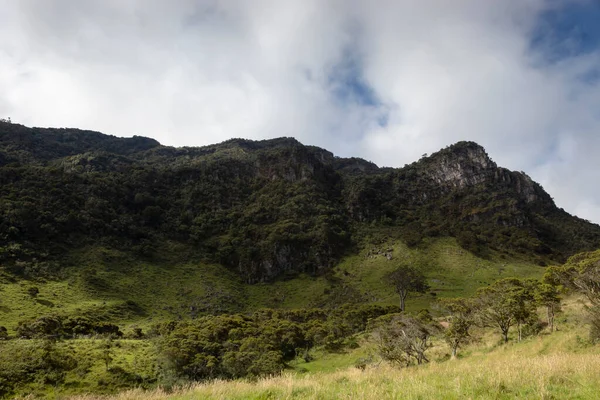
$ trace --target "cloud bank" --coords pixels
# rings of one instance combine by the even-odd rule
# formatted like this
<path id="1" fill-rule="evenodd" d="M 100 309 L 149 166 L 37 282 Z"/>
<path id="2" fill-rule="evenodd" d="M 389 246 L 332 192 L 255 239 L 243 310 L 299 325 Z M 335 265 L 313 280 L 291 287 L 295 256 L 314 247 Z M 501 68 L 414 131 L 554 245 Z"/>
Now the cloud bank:
<path id="1" fill-rule="evenodd" d="M 600 188 L 595 185 L 600 169 L 600 48 L 600 29 L 595 28 L 600 9 L 593 0 L 427 0 L 423 1 L 309 0 L 296 1 L 258 0 L 249 1 L 71 0 L 0 0 L 0 115 L 29 126 L 79 127 L 122 136 L 145 135 L 169 145 L 204 145 L 236 137 L 259 139 L 286 136 L 329 149 L 340 156 L 359 156 L 384 166 L 401 166 L 459 140 L 473 140 L 483 145 L 498 165 L 525 171 L 547 189 L 561 208 L 600 223 Z"/>

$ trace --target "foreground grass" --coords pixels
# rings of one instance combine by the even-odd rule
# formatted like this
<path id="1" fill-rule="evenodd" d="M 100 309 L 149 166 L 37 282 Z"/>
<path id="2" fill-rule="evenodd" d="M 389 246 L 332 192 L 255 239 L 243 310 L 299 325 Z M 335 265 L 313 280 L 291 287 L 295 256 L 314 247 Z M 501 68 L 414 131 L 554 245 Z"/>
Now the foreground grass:
<path id="1" fill-rule="evenodd" d="M 557 319 L 559 331 L 552 333 L 544 332 L 517 342 L 513 328 L 510 344 L 500 344 L 500 335 L 496 329 L 473 328 L 474 342 L 460 351 L 460 360 L 450 360 L 448 347 L 441 337 L 435 337 L 428 352 L 431 364 L 401 369 L 392 367 L 379 361 L 375 345 L 366 334 L 355 337 L 357 346 L 333 354 L 317 348 L 312 352 L 313 360 L 305 363 L 300 357 L 289 364 L 290 369 L 282 376 L 252 381 L 227 381 L 219 380 L 196 385 L 171 393 L 157 390 L 152 378 L 156 367 L 154 347 L 147 340 L 119 340 L 114 342 L 113 357 L 109 371 L 100 358 L 104 340 L 83 339 L 56 343 L 61 348 L 69 347 L 77 349 L 78 369 L 69 373 L 64 386 L 55 388 L 34 383 L 17 391 L 26 398 L 70 398 L 75 400 L 110 399 L 132 400 L 141 399 L 171 400 L 182 399 L 384 399 L 391 398 L 414 399 L 507 399 L 511 398 L 572 399 L 597 398 L 600 388 L 600 345 L 594 345 L 587 341 L 588 329 L 583 301 L 576 296 L 563 301 L 563 311 Z M 127 389 L 131 382 L 123 381 L 131 374 L 119 372 L 128 371 L 141 377 L 149 391 Z M 371 358 L 373 362 L 364 372 L 353 367 L 358 358 Z M 31 346 L 34 341 L 6 341 L 5 346 Z M 122 394 L 101 397 L 101 393 L 114 393 L 124 389 Z M 84 392 L 97 393 L 84 396 L 75 395 Z M 19 351 L 13 351 L 14 357 L 18 358 Z"/>
<path id="2" fill-rule="evenodd" d="M 600 357 L 594 354 L 555 354 L 526 357 L 510 351 L 505 354 L 497 354 L 493 357 L 463 359 L 431 364 L 419 368 L 396 369 L 386 365 L 375 366 L 364 371 L 353 368 L 331 373 L 295 375 L 289 374 L 256 382 L 241 381 L 229 382 L 219 381 L 198 385 L 186 390 L 169 394 L 162 391 L 149 392 L 135 391 L 126 392 L 114 398 L 119 400 L 150 399 L 156 400 L 219 399 L 414 399 L 511 399 L 515 398 L 536 399 L 595 399 L 600 391 Z M 81 396 L 73 399 L 97 399 L 92 396 Z"/>
<path id="3" fill-rule="evenodd" d="M 420 399 L 596 399 L 600 390 L 600 345 L 592 345 L 587 340 L 587 327 L 581 322 L 584 315 L 581 301 L 575 297 L 564 301 L 564 313 L 560 319 L 560 331 L 527 338 L 518 344 L 513 337 L 509 344 L 499 344 L 496 330 L 486 330 L 476 333 L 480 340 L 463 349 L 456 360 L 448 360 L 447 347 L 441 340 L 436 340 L 430 352 L 432 363 L 408 368 L 397 368 L 382 362 L 376 362 L 363 370 L 352 367 L 353 361 L 374 349 L 367 343 L 362 343 L 362 347 L 344 354 L 323 356 L 309 364 L 295 365 L 296 369 L 279 376 L 253 381 L 244 380 L 232 381 L 216 380 L 169 393 L 162 390 L 146 391 L 139 390 L 127 391 L 113 397 L 100 397 L 92 395 L 74 397 L 70 400 L 91 400 L 100 399 L 133 400 L 256 399 Z"/>

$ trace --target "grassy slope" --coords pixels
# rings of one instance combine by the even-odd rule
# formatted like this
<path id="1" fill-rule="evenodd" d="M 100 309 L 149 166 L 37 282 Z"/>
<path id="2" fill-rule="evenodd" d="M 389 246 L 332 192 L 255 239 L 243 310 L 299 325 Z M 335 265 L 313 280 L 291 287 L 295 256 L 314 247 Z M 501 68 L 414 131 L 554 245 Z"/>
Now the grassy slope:
<path id="1" fill-rule="evenodd" d="M 400 264 L 410 264 L 421 268 L 428 277 L 431 288 L 430 293 L 410 298 L 407 306 L 409 310 L 426 309 L 435 297 L 458 297 L 471 295 L 479 288 L 502 278 L 512 276 L 537 278 L 543 274 L 544 269 L 529 262 L 516 259 L 508 260 L 494 256 L 487 260 L 479 258 L 459 247 L 451 237 L 433 240 L 428 240 L 416 249 L 410 249 L 401 242 L 388 242 L 366 249 L 357 256 L 348 257 L 336 267 L 336 275 L 349 285 L 353 285 L 362 292 L 371 296 L 371 300 L 383 304 L 396 304 L 398 299 L 391 286 L 384 281 L 384 276 Z M 392 249 L 392 259 L 388 260 L 384 254 Z"/>
<path id="2" fill-rule="evenodd" d="M 51 385 L 36 381 L 17 388 L 17 392 L 28 398 L 61 398 L 65 395 L 84 392 L 103 393 L 113 393 L 131 386 L 131 382 L 127 382 L 125 375 L 118 372 L 123 370 L 142 378 L 138 383 L 139 387 L 145 386 L 155 374 L 156 362 L 155 348 L 152 342 L 144 340 L 126 340 L 122 339 L 113 341 L 109 353 L 112 360 L 109 365 L 110 370 L 107 370 L 102 358 L 107 341 L 103 339 L 78 339 L 55 343 L 57 350 L 68 348 L 74 350 L 74 356 L 77 360 L 78 364 L 76 369 L 67 373 L 65 385 L 56 388 Z M 42 345 L 41 340 L 14 340 L 4 343 L 0 342 L 0 351 L 4 357 L 12 357 L 16 359 L 15 368 L 17 368 L 19 358 L 21 354 L 26 354 L 28 350 Z"/>
<path id="3" fill-rule="evenodd" d="M 168 319 L 187 318 L 201 312 L 244 312 L 263 307 L 280 308 L 304 308 L 327 302 L 334 285 L 343 285 L 353 288 L 366 301 L 381 304 L 396 304 L 398 300 L 392 288 L 384 280 L 384 275 L 402 262 L 417 265 L 425 271 L 431 285 L 430 293 L 409 297 L 407 305 L 409 310 L 425 309 L 437 297 L 469 296 L 478 288 L 506 276 L 539 277 L 545 269 L 519 260 L 506 260 L 498 257 L 487 260 L 476 257 L 462 249 L 450 237 L 430 241 L 415 249 L 409 249 L 402 242 L 393 241 L 366 248 L 358 254 L 347 257 L 334 269 L 334 278 L 302 276 L 269 284 L 245 285 L 236 274 L 216 265 L 208 265 L 179 256 L 182 250 L 172 246 L 161 249 L 161 259 L 152 261 L 136 259 L 127 254 L 101 247 L 90 248 L 71 254 L 65 279 L 60 281 L 16 281 L 0 276 L 0 324 L 12 330 L 20 321 L 51 313 L 105 315 L 110 320 L 127 328 L 134 325 L 144 328 L 157 321 Z M 39 287 L 40 292 L 36 299 L 28 295 L 27 289 L 33 286 Z M 388 260 L 383 254 L 392 248 L 392 259 Z M 82 271 L 86 271 L 88 278 L 82 278 Z M 133 308 L 127 306 L 126 301 L 134 304 Z"/>
<path id="4" fill-rule="evenodd" d="M 489 357 L 441 363 L 434 363 L 421 368 L 404 371 L 382 366 L 362 372 L 355 368 L 327 374 L 317 374 L 300 377 L 289 375 L 262 381 L 256 384 L 245 382 L 224 383 L 220 382 L 200 386 L 189 392 L 171 396 L 144 397 L 151 399 L 167 398 L 172 400 L 197 399 L 335 399 L 343 398 L 362 399 L 476 399 L 552 398 L 559 399 L 595 399 L 600 388 L 600 361 L 597 354 L 576 355 L 570 354 L 539 355 L 526 358 L 509 351 Z M 124 396 L 119 398 L 142 398 L 134 394 L 130 397 Z"/>
<path id="5" fill-rule="evenodd" d="M 480 332 L 481 340 L 463 350 L 459 359 L 450 361 L 447 356 L 447 348 L 438 340 L 430 352 L 432 362 L 426 365 L 404 369 L 397 369 L 383 363 L 375 363 L 364 371 L 351 367 L 356 358 L 370 353 L 370 345 L 366 344 L 348 353 L 331 354 L 307 364 L 295 364 L 296 370 L 277 377 L 256 381 L 217 381 L 199 385 L 176 393 L 128 391 L 113 398 L 124 400 L 144 399 L 157 400 L 226 399 L 384 399 L 391 398 L 414 399 L 511 399 L 515 398 L 538 399 L 595 399 L 600 388 L 600 345 L 591 345 L 585 341 L 586 329 L 582 324 L 582 307 L 579 301 L 571 300 L 565 304 L 565 312 L 558 320 L 559 331 L 526 339 L 520 343 L 498 344 L 498 333 L 489 331 Z M 96 396 L 80 396 L 73 398 L 81 400 L 99 398 Z"/>

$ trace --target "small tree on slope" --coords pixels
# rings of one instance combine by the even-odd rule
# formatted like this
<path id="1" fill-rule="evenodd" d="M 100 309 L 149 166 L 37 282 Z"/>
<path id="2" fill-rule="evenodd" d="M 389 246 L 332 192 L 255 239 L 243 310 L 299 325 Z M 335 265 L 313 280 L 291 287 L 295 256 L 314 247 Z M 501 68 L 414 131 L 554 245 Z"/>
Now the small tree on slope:
<path id="1" fill-rule="evenodd" d="M 410 292 L 423 293 L 429 289 L 429 286 L 423 273 L 419 270 L 413 267 L 404 265 L 397 268 L 397 269 L 386 275 L 386 280 L 392 284 L 396 292 L 400 297 L 400 307 L 401 311 L 405 311 L 405 300 Z"/>

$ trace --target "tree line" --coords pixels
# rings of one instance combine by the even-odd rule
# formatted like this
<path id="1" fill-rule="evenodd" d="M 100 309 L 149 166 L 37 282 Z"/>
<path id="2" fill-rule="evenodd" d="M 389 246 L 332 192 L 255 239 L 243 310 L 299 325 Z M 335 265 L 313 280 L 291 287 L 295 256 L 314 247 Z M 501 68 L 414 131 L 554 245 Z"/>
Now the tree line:
<path id="1" fill-rule="evenodd" d="M 496 330 L 502 343 L 509 343 L 511 330 L 516 330 L 516 340 L 521 341 L 523 337 L 537 334 L 545 330 L 551 333 L 555 330 L 555 317 L 561 308 L 561 297 L 566 294 L 580 294 L 587 299 L 586 308 L 590 342 L 600 341 L 600 251 L 581 254 L 571 257 L 565 265 L 549 267 L 541 280 L 531 279 L 505 278 L 479 289 L 474 296 L 467 298 L 450 298 L 438 300 L 437 306 L 446 315 L 444 327 L 427 312 L 422 312 L 415 316 L 405 313 L 389 314 L 370 322 L 371 334 L 377 345 L 379 354 L 385 360 L 402 365 L 420 364 L 429 361 L 425 353 L 431 346 L 431 337 L 441 333 L 450 350 L 452 359 L 456 357 L 459 349 L 471 341 L 474 327 L 489 328 Z M 400 307 L 403 312 L 408 293 L 425 292 L 429 287 L 422 272 L 410 266 L 401 266 L 386 276 L 400 297 Z M 541 309 L 545 315 L 544 319 L 539 318 Z"/>

